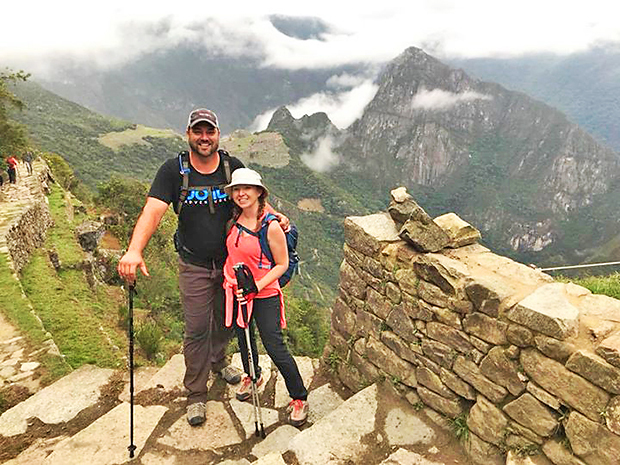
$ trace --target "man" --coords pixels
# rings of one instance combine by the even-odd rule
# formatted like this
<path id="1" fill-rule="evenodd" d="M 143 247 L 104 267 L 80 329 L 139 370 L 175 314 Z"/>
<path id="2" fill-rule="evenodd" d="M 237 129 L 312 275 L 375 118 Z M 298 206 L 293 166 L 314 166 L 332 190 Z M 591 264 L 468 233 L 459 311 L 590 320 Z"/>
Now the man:
<path id="1" fill-rule="evenodd" d="M 6 161 L 8 166 L 7 167 L 7 171 L 9 178 L 9 180 L 11 184 L 15 184 L 16 182 L 16 178 L 17 166 L 18 162 L 16 158 L 13 156 L 9 156 Z"/>
<path id="2" fill-rule="evenodd" d="M 32 167 L 33 156 L 31 151 L 27 151 L 24 156 L 24 160 L 26 164 L 28 175 L 32 175 L 33 168 Z"/>
<path id="3" fill-rule="evenodd" d="M 226 223 L 231 219 L 233 203 L 224 192 L 224 187 L 230 180 L 230 173 L 244 166 L 241 161 L 219 150 L 220 129 L 217 116 L 211 110 L 198 109 L 190 112 L 186 133 L 189 149 L 189 163 L 183 161 L 181 156 L 169 159 L 159 169 L 153 182 L 145 205 L 135 227 L 126 253 L 119 262 L 118 269 L 120 276 L 129 282 L 135 282 L 137 267 L 144 275 L 149 276 L 142 253 L 168 207 L 172 202 L 179 219 L 175 242 L 179 256 L 179 284 L 185 319 L 184 353 L 186 369 L 184 383 L 188 391 L 187 420 L 193 427 L 205 422 L 206 387 L 210 370 L 219 371 L 228 382 L 235 384 L 240 381 L 241 372 L 225 365 L 225 351 L 233 332 L 223 325 L 224 304 L 222 268 L 226 258 L 225 238 L 226 234 Z M 189 173 L 187 177 L 182 174 L 184 170 Z"/>

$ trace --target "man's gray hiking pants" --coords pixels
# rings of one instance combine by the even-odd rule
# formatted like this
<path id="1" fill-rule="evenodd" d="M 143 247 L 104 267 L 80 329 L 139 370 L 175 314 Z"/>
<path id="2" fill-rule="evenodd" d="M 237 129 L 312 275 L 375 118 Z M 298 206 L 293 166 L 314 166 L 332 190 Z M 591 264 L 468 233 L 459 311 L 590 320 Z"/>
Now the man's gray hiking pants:
<path id="1" fill-rule="evenodd" d="M 223 278 L 221 269 L 209 269 L 187 263 L 179 258 L 179 287 L 185 317 L 184 355 L 186 370 L 183 383 L 188 390 L 188 405 L 197 402 L 207 402 L 207 382 L 213 365 L 218 363 L 218 368 L 224 358 L 228 343 L 233 334 L 232 328 L 225 328 L 224 323 L 224 303 Z"/>

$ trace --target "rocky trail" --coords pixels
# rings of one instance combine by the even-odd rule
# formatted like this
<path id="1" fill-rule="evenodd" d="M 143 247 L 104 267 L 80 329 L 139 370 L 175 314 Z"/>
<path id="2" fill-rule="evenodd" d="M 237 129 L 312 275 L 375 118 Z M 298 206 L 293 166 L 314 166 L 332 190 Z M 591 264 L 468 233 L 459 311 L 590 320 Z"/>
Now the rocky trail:
<path id="1" fill-rule="evenodd" d="M 198 427 L 190 427 L 185 418 L 185 399 L 182 384 L 184 368 L 183 357 L 179 354 L 158 370 L 151 367 L 138 369 L 135 376 L 134 443 L 136 447 L 135 457 L 130 460 L 128 451 L 130 410 L 127 373 L 85 365 L 0 415 L 0 460 L 8 465 L 77 464 L 102 465 L 133 463 L 146 465 L 235 464 L 394 464 L 447 465 L 467 463 L 464 452 L 451 431 L 447 420 L 430 409 L 421 409 L 398 397 L 389 381 L 370 386 L 347 399 L 343 388 L 333 381 L 327 367 L 308 357 L 296 357 L 304 381 L 310 386 L 310 414 L 307 424 L 298 429 L 286 423 L 286 407 L 289 400 L 283 380 L 275 368 L 263 371 L 268 378 L 260 389 L 263 423 L 267 434 L 265 440 L 255 436 L 252 403 L 237 401 L 234 396 L 235 386 L 228 386 L 220 377 L 211 379 L 206 423 Z M 261 367 L 271 367 L 271 361 L 264 354 L 260 358 Z M 235 353 L 232 363 L 240 367 L 240 357 Z"/>

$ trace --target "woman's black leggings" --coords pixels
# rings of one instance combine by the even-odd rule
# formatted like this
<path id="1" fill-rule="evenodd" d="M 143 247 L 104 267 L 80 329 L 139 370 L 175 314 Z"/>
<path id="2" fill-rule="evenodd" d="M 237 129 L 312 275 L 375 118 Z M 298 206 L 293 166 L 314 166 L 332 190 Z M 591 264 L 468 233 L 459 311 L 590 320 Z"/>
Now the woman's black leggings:
<path id="1" fill-rule="evenodd" d="M 280 300 L 279 295 L 262 299 L 258 298 L 253 300 L 253 310 L 250 328 L 250 335 L 256 376 L 260 376 L 261 370 L 258 364 L 258 353 L 254 331 L 254 321 L 258 328 L 261 340 L 268 354 L 282 375 L 291 398 L 305 400 L 307 399 L 307 392 L 295 361 L 288 350 L 284 340 L 280 325 Z M 235 325 L 236 332 L 244 370 L 249 375 L 249 366 L 245 330 Z M 236 321 L 236 313 L 233 321 Z"/>

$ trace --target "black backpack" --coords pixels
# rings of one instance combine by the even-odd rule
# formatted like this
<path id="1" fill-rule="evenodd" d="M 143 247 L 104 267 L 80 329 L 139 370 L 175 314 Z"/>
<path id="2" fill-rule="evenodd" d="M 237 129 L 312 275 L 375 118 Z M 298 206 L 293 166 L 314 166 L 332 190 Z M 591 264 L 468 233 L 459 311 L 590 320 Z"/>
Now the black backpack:
<path id="1" fill-rule="evenodd" d="M 177 215 L 180 215 L 181 210 L 183 203 L 189 192 L 190 188 L 201 191 L 206 191 L 208 194 L 208 198 L 209 210 L 211 214 L 215 213 L 213 194 L 214 187 L 221 190 L 231 182 L 230 155 L 224 150 L 218 150 L 223 163 L 225 174 L 226 183 L 221 185 L 211 186 L 189 186 L 189 175 L 190 171 L 189 162 L 189 152 L 183 151 L 179 153 L 178 158 L 180 174 L 182 175 L 182 185 L 180 190 L 179 199 L 177 207 Z"/>

